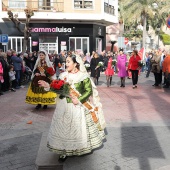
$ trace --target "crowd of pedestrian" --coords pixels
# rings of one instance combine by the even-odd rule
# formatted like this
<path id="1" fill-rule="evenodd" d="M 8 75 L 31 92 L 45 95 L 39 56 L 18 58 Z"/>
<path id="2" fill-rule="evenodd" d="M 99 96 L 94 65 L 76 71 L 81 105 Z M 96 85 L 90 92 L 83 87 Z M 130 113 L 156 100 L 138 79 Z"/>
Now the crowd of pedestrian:
<path id="1" fill-rule="evenodd" d="M 27 66 L 32 70 L 36 61 L 37 57 L 37 53 L 35 51 L 34 53 L 30 52 L 24 53 L 19 53 L 13 50 L 9 50 L 6 52 L 2 52 L 4 51 L 0 50 L 0 77 L 1 75 L 0 82 L 0 95 L 2 95 L 7 91 L 11 91 L 15 92 L 17 90 L 15 89 L 20 89 L 22 84 L 22 78 L 25 71 L 26 66 Z"/>
<path id="2" fill-rule="evenodd" d="M 154 75 L 155 82 L 152 86 L 158 87 L 159 86 L 163 86 L 163 88 L 169 88 L 170 76 L 169 78 L 170 72 L 170 63 L 168 59 L 169 58 L 169 54 L 164 50 L 160 50 L 161 49 L 157 50 L 152 50 L 151 52 L 147 53 L 146 54 L 146 78 L 149 77 L 151 71 Z"/>
<path id="3" fill-rule="evenodd" d="M 146 53 L 144 58 L 141 58 L 136 50 L 135 50 L 130 53 L 125 53 L 122 48 L 117 52 L 103 51 L 100 53 L 93 51 L 92 54 L 88 53 L 84 54 L 83 52 L 73 51 L 70 53 L 75 54 L 79 53 L 85 65 L 89 64 L 87 69 L 90 73 L 90 74 L 94 81 L 95 85 L 98 85 L 99 80 L 101 72 L 104 72 L 106 76 L 106 81 L 107 87 L 111 86 L 112 82 L 112 78 L 114 74 L 117 74 L 120 79 L 120 87 L 125 87 L 125 82 L 126 78 L 132 79 L 133 89 L 137 88 L 138 78 L 139 73 L 145 71 L 147 79 L 152 71 L 155 81 L 153 86 L 157 87 L 163 84 L 163 88 L 169 88 L 170 84 L 170 65 L 169 58 L 170 58 L 167 54 L 165 50 L 153 50 Z M 9 50 L 6 52 L 0 51 L 0 95 L 5 94 L 3 93 L 9 90 L 14 92 L 21 87 L 22 83 L 22 79 L 26 66 L 30 68 L 32 72 L 39 54 L 38 52 L 32 52 L 18 53 L 13 50 Z M 49 60 L 53 65 L 55 69 L 56 73 L 56 78 L 58 79 L 60 73 L 66 71 L 66 59 L 70 52 L 62 51 L 59 53 L 48 54 Z M 143 65 L 138 64 L 142 61 Z"/>

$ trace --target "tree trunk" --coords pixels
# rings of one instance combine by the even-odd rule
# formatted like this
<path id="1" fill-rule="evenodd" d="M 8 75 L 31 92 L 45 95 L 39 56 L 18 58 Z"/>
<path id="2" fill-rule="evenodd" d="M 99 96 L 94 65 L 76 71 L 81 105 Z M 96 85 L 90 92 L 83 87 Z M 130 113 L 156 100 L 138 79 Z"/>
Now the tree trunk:
<path id="1" fill-rule="evenodd" d="M 23 49 L 24 54 L 25 53 L 27 48 L 28 41 L 27 32 L 27 28 L 25 24 L 24 32 L 24 36 Z"/>
<path id="2" fill-rule="evenodd" d="M 25 54 L 27 45 L 27 41 L 24 36 L 23 47 L 22 52 L 24 52 Z"/>
<path id="3" fill-rule="evenodd" d="M 146 41 L 146 14 L 144 14 L 143 17 L 143 42 L 142 47 L 144 47 L 145 49 Z"/>

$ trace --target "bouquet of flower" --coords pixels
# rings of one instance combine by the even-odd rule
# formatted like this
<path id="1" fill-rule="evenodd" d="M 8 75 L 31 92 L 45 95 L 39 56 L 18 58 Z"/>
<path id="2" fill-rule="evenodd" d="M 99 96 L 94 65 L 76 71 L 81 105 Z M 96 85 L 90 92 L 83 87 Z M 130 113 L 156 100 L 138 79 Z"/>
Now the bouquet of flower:
<path id="1" fill-rule="evenodd" d="M 138 60 L 138 65 L 139 67 L 143 67 L 145 65 L 143 61 L 141 59 L 139 62 Z"/>
<path id="2" fill-rule="evenodd" d="M 84 63 L 86 70 L 88 70 L 90 69 L 90 64 L 86 63 L 85 65 Z"/>
<path id="3" fill-rule="evenodd" d="M 47 67 L 45 70 L 45 73 L 47 77 L 50 77 L 54 75 L 55 74 L 55 70 L 51 67 Z"/>
<path id="4" fill-rule="evenodd" d="M 100 67 L 101 67 L 105 64 L 103 62 L 99 62 L 97 66 Z"/>
<path id="5" fill-rule="evenodd" d="M 115 58 L 113 61 L 112 59 L 112 66 L 116 66 L 117 61 L 116 60 Z"/>
<path id="6" fill-rule="evenodd" d="M 51 84 L 50 85 L 50 91 L 52 91 L 60 95 L 60 98 L 66 97 L 70 97 L 70 85 L 63 80 L 53 80 Z"/>

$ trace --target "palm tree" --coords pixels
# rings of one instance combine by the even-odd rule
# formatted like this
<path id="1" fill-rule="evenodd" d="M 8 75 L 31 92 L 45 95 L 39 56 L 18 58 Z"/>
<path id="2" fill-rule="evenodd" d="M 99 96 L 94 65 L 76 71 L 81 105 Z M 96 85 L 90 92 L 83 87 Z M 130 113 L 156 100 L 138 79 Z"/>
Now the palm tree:
<path id="1" fill-rule="evenodd" d="M 149 19 L 153 19 L 155 14 L 159 15 L 160 17 L 163 13 L 167 12 L 167 13 L 169 12 L 170 0 L 121 0 L 122 5 L 123 3 L 124 8 L 123 15 L 125 21 L 126 19 L 126 22 L 130 22 L 135 21 L 137 20 L 142 22 L 143 28 L 143 41 L 142 46 L 145 47 L 146 31 L 146 24 Z"/>

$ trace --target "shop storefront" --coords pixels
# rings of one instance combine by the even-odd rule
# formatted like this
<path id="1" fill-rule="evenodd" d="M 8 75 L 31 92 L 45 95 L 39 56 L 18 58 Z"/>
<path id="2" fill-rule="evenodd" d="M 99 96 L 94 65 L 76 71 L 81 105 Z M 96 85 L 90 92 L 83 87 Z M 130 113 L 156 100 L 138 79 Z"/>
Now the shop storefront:
<path id="1" fill-rule="evenodd" d="M 106 39 L 106 27 L 104 26 L 92 24 L 71 24 L 51 23 L 34 23 L 30 24 L 32 31 L 29 43 L 29 48 L 33 51 L 38 51 L 43 49 L 51 53 L 55 52 L 59 53 L 62 49 L 67 51 L 71 50 L 74 51 L 78 50 L 79 51 L 83 51 L 84 53 L 89 52 L 96 51 L 100 52 L 105 49 Z M 17 32 L 17 29 L 8 22 L 11 26 L 12 27 L 6 26 L 7 29 L 1 29 L 3 34 L 8 34 L 9 36 L 9 42 L 7 46 L 5 47 L 8 49 L 13 49 L 17 51 L 21 51 L 23 43 L 23 37 L 21 33 Z M 5 24 L 7 23 L 2 23 Z"/>

